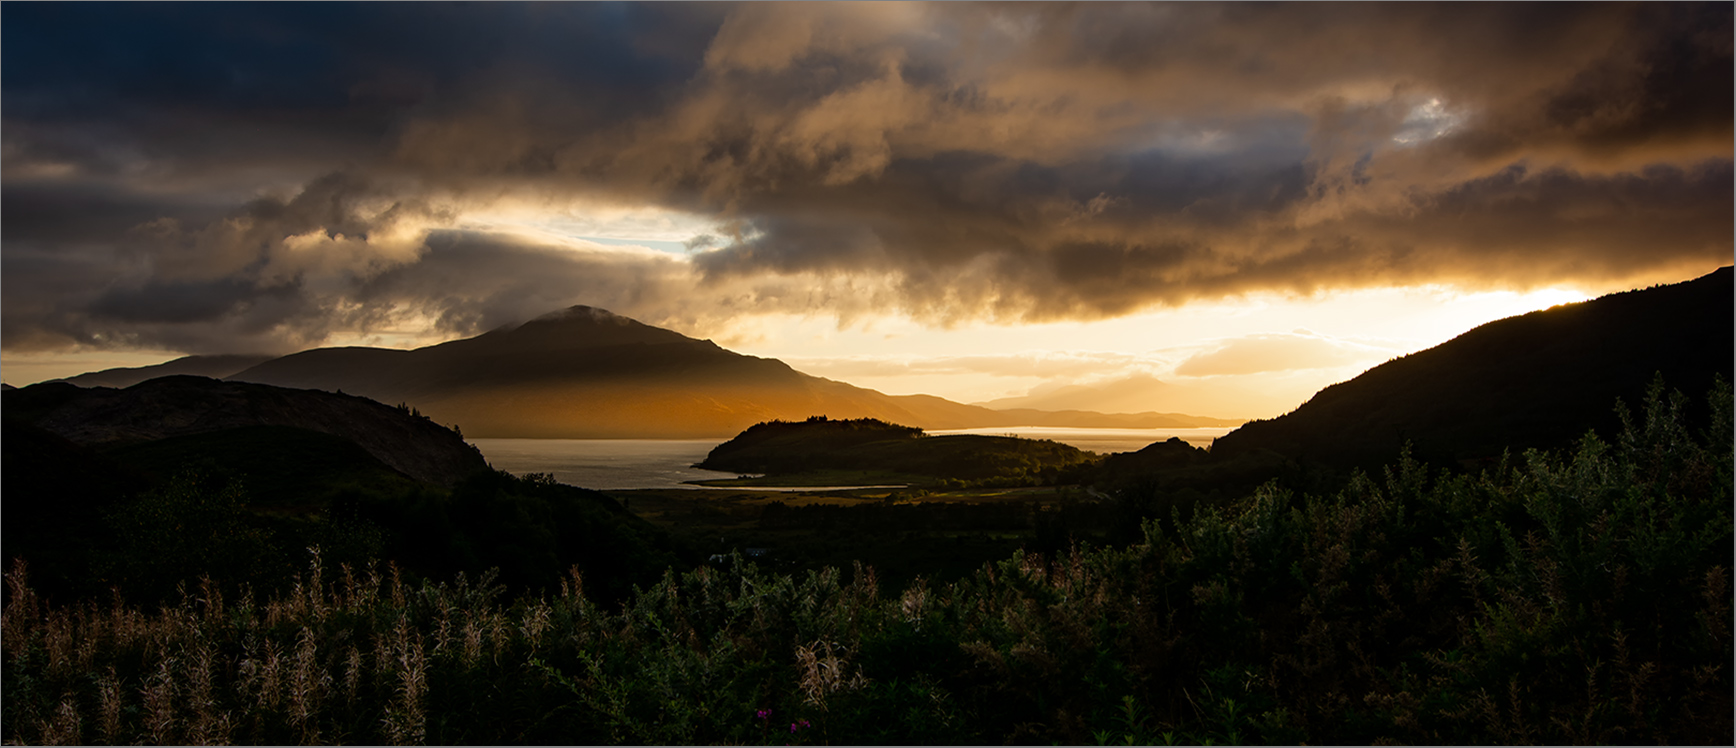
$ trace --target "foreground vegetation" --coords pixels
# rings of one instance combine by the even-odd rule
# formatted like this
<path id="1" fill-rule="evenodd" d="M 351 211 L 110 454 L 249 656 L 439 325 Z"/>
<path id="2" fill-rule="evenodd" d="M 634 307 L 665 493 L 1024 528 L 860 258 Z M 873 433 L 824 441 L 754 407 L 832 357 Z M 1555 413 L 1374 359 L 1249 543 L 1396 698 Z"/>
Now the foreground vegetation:
<path id="1" fill-rule="evenodd" d="M 640 520 L 604 494 L 557 483 L 545 475 L 515 476 L 486 468 L 449 487 L 415 481 L 380 464 L 353 443 L 298 428 L 253 427 L 147 442 L 99 452 L 80 448 L 6 420 L 6 519 L 3 542 L 9 557 L 29 559 L 34 587 L 42 598 L 58 602 L 99 597 L 117 588 L 127 602 L 146 607 L 175 599 L 177 586 L 210 574 L 229 592 L 246 583 L 261 598 L 286 593 L 305 564 L 305 547 L 319 546 L 329 566 L 361 566 L 371 559 L 392 559 L 412 584 L 495 568 L 509 596 L 555 588 L 569 567 L 576 565 L 592 577 L 591 594 L 609 604 L 630 595 L 634 584 L 653 583 L 670 565 L 687 566 L 665 533 Z"/>
<path id="2" fill-rule="evenodd" d="M 872 568 L 777 575 L 740 560 L 668 575 L 613 608 L 592 602 L 576 574 L 554 593 L 506 602 L 491 579 L 407 585 L 388 567 L 325 569 L 317 553 L 290 592 L 267 600 L 195 583 L 163 607 L 148 610 L 120 600 L 51 606 L 36 597 L 21 563 L 8 572 L 4 620 L 4 740 L 31 743 L 1003 743 L 1731 743 L 1732 402 L 1728 386 L 1712 393 L 1712 428 L 1696 434 L 1683 425 L 1683 402 L 1654 390 L 1643 414 L 1610 443 L 1590 435 L 1562 454 L 1530 452 L 1474 475 L 1430 472 L 1404 454 L 1378 479 L 1359 476 L 1330 496 L 1296 495 L 1269 484 L 1241 502 L 1144 522 L 1138 543 L 1049 554 L 1018 553 L 953 584 L 881 589 Z"/>
<path id="3" fill-rule="evenodd" d="M 849 567 L 857 561 L 874 568 L 883 587 L 900 590 L 920 576 L 932 583 L 956 581 L 1021 549 L 1048 552 L 1067 549 L 1070 535 L 1081 539 L 1105 537 L 1101 530 L 1113 517 L 1117 502 L 1080 500 L 1083 492 L 1071 486 L 934 491 L 914 489 L 804 490 L 787 492 L 668 489 L 611 490 L 610 495 L 669 536 L 673 545 L 698 560 L 739 550 L 767 569 L 790 573 Z M 1133 519 L 1133 533 L 1138 534 L 1138 518 Z"/>

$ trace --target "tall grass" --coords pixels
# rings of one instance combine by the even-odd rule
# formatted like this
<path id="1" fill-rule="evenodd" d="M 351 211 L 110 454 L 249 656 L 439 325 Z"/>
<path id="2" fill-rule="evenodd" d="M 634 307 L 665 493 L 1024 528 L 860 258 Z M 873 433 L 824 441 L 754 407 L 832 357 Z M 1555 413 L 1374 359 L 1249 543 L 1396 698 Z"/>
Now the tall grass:
<path id="1" fill-rule="evenodd" d="M 35 597 L 23 561 L 9 570 L 0 642 L 4 649 L 4 740 L 25 743 L 1085 743 L 1731 743 L 1732 394 L 1722 385 L 1712 394 L 1713 428 L 1696 434 L 1683 425 L 1683 401 L 1655 388 L 1641 415 L 1610 443 L 1590 435 L 1565 454 L 1525 453 L 1477 475 L 1432 474 L 1404 455 L 1380 477 L 1359 476 L 1333 496 L 1298 496 L 1269 485 L 1236 505 L 1144 525 L 1141 541 L 1126 547 L 1015 555 L 950 586 L 918 583 L 884 596 L 870 568 L 779 576 L 742 561 L 668 574 L 615 609 L 594 604 L 576 572 L 551 596 L 505 601 L 492 576 L 411 587 L 389 566 L 325 568 L 316 549 L 290 593 L 261 602 L 202 581 L 182 588 L 177 601 L 146 611 L 115 599 L 52 607 Z"/>

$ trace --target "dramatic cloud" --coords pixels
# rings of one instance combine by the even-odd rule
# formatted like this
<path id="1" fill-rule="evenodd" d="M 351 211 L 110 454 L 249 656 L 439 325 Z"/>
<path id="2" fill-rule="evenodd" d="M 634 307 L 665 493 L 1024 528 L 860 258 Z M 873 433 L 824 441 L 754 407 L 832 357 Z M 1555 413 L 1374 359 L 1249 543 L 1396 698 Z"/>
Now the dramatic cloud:
<path id="1" fill-rule="evenodd" d="M 4 200 L 4 345 L 8 352 L 145 346 L 199 352 L 285 350 L 418 322 L 434 338 L 471 332 L 580 302 L 695 331 L 750 311 L 856 317 L 893 312 L 931 324 L 1093 319 L 1262 291 L 1300 292 L 1427 283 L 1489 289 L 1677 280 L 1729 262 L 1732 251 L 1732 13 L 1729 4 L 959 4 L 73 4 L 7 4 L 0 48 L 0 200 Z M 1327 362 L 1338 350 L 1275 337 L 1234 342 L 1183 365 L 1194 372 L 1251 371 L 1281 353 Z M 656 225 L 618 215 L 674 217 Z"/>

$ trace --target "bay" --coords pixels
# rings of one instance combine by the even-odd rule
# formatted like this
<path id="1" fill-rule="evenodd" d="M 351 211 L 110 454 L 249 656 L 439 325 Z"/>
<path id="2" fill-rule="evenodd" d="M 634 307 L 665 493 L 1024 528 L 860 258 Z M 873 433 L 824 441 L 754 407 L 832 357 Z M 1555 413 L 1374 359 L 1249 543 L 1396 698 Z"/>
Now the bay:
<path id="1" fill-rule="evenodd" d="M 704 459 L 711 449 L 727 439 L 677 440 L 603 439 L 540 439 L 480 438 L 469 440 L 493 467 L 521 476 L 528 473 L 549 473 L 559 482 L 580 487 L 603 490 L 646 488 L 696 488 L 685 481 L 738 477 L 733 473 L 697 469 L 690 466 Z"/>
<path id="2" fill-rule="evenodd" d="M 734 473 L 696 469 L 690 466 L 704 459 L 711 449 L 729 437 L 711 439 L 681 440 L 611 439 L 524 439 L 494 438 L 469 440 L 495 468 L 516 474 L 547 473 L 560 483 L 601 490 L 652 488 L 700 488 L 685 482 L 736 477 Z M 1151 429 L 1095 429 L 1052 427 L 1005 427 L 929 431 L 934 435 L 957 434 L 1009 435 L 1032 439 L 1049 439 L 1097 453 L 1136 451 L 1152 443 L 1178 437 L 1195 446 L 1204 447 L 1233 428 L 1227 427 Z"/>

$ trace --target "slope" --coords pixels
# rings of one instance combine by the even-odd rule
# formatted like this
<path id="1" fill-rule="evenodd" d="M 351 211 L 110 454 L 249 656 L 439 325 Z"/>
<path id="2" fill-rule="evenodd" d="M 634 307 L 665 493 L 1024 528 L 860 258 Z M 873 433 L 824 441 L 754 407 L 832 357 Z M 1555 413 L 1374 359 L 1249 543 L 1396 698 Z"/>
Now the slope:
<path id="1" fill-rule="evenodd" d="M 448 578 L 457 573 L 492 574 L 512 593 L 552 590 L 576 567 L 601 600 L 617 600 L 679 561 L 669 537 L 602 493 L 557 484 L 545 476 L 516 477 L 492 470 L 477 451 L 454 432 L 421 416 L 359 397 L 186 376 L 157 378 L 123 390 L 45 383 L 4 393 L 4 540 L 9 558 L 26 558 L 36 581 L 57 597 L 105 596 L 112 585 L 137 602 L 156 602 L 205 575 L 223 585 L 247 584 L 264 593 L 290 585 L 305 567 L 307 549 L 318 547 L 332 569 L 390 560 L 409 575 Z"/>
<path id="2" fill-rule="evenodd" d="M 920 429 L 869 419 L 838 420 L 816 417 L 799 422 L 774 421 L 756 424 L 711 451 L 696 467 L 729 472 L 764 473 L 772 477 L 851 470 L 892 480 L 932 483 L 938 480 L 997 481 L 1005 485 L 1050 484 L 1065 470 L 1094 462 L 1097 456 L 1054 441 L 978 435 L 927 436 Z"/>
<path id="3" fill-rule="evenodd" d="M 124 388 L 155 378 L 174 375 L 187 375 L 220 378 L 226 377 L 274 358 L 268 355 L 193 355 L 179 358 L 152 366 L 116 368 L 82 374 L 56 381 L 60 381 L 82 387 L 101 387 Z"/>
<path id="4" fill-rule="evenodd" d="M 456 424 L 472 437 L 604 438 L 696 438 L 728 436 L 765 420 L 802 420 L 817 414 L 837 418 L 872 418 L 932 429 L 1033 425 L 1144 427 L 1219 425 L 1233 422 L 1167 414 L 1116 415 L 993 410 L 926 396 L 892 396 L 799 372 L 778 360 L 748 356 L 591 307 L 578 306 L 471 338 L 408 351 L 371 348 L 318 348 L 269 361 L 231 376 L 231 380 L 357 394 L 390 403 L 407 402 L 441 423 Z"/>
<path id="5" fill-rule="evenodd" d="M 1697 396 L 1711 387 L 1715 373 L 1730 379 L 1733 359 L 1732 268 L 1726 267 L 1698 279 L 1672 285 L 1625 292 L 1488 323 L 1436 347 L 1390 361 L 1351 380 L 1326 388 L 1290 414 L 1271 420 L 1252 422 L 1218 439 L 1211 449 L 1215 460 L 1267 450 L 1292 458 L 1342 467 L 1375 465 L 1390 460 L 1407 441 L 1418 458 L 1439 464 L 1496 457 L 1504 448 L 1557 447 L 1593 429 L 1608 437 L 1620 426 L 1613 408 L 1618 398 L 1637 408 L 1653 376 L 1661 374 L 1669 386 Z"/>
<path id="6" fill-rule="evenodd" d="M 448 487 L 488 466 L 479 453 L 455 433 L 424 418 L 359 397 L 186 376 L 172 376 L 150 380 L 123 390 L 104 388 L 85 389 L 62 383 L 45 383 L 5 393 L 6 417 L 24 422 L 77 444 L 105 448 L 261 426 L 289 427 L 335 436 L 354 443 L 380 462 L 413 479 Z"/>

